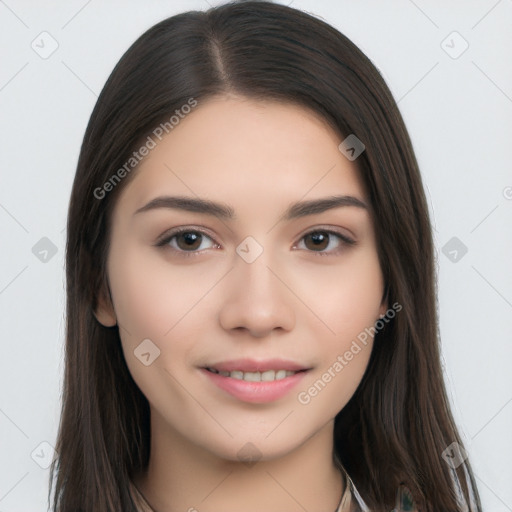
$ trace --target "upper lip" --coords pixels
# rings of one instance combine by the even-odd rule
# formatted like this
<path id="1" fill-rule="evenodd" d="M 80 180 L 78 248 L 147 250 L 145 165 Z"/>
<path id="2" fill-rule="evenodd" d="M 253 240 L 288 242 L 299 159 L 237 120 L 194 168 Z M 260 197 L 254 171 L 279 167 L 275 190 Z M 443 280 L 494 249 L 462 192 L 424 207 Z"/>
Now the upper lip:
<path id="1" fill-rule="evenodd" d="M 214 369 L 218 371 L 235 371 L 237 370 L 245 372 L 261 372 L 269 370 L 282 370 L 295 371 L 308 370 L 309 368 L 305 366 L 289 360 L 279 359 L 268 359 L 264 360 L 248 359 L 238 359 L 236 360 L 224 361 L 207 365 L 204 368 Z"/>

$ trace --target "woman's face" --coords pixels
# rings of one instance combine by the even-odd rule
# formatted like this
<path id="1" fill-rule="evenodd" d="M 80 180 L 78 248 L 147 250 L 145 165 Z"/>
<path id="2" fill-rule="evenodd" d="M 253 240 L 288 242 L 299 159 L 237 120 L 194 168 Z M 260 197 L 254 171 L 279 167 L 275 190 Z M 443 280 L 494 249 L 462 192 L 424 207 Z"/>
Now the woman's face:
<path id="1" fill-rule="evenodd" d="M 152 421 L 173 437 L 225 459 L 236 460 L 255 452 L 265 460 L 291 452 L 322 429 L 342 409 L 356 390 L 368 363 L 373 340 L 369 330 L 387 307 L 382 301 L 383 283 L 367 198 L 354 164 L 337 149 L 342 140 L 323 120 L 301 107 L 232 97 L 218 97 L 200 104 L 174 127 L 141 162 L 131 182 L 122 190 L 113 212 L 108 274 L 114 311 L 103 303 L 96 316 L 105 326 L 118 322 L 124 356 L 131 374 L 151 406 Z M 336 197 L 351 196 L 333 207 L 312 204 Z"/>

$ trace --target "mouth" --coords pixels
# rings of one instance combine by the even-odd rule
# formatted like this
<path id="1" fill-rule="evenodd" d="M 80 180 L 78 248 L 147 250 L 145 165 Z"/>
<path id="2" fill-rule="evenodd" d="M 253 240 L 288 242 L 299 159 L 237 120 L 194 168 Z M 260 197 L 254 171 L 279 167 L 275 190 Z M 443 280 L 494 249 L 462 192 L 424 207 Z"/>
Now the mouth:
<path id="1" fill-rule="evenodd" d="M 295 371 L 282 369 L 277 370 L 255 371 L 254 372 L 241 370 L 225 371 L 220 371 L 214 368 L 207 367 L 206 370 L 212 373 L 238 380 L 243 380 L 249 382 L 270 382 L 284 379 L 299 373 L 308 371 L 307 369 L 303 369 Z"/>
<path id="2" fill-rule="evenodd" d="M 263 361 L 249 360 L 240 360 L 224 362 L 210 365 L 200 368 L 201 372 L 207 377 L 207 381 L 239 401 L 255 403 L 266 403 L 278 400 L 288 394 L 312 368 L 305 367 L 290 361 L 279 360 L 275 359 Z"/>

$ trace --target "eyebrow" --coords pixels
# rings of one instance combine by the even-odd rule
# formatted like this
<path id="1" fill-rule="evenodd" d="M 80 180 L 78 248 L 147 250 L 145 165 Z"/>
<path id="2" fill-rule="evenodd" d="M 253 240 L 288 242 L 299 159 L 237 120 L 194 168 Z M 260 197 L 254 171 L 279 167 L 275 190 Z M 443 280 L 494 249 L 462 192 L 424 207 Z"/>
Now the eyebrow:
<path id="1" fill-rule="evenodd" d="M 162 208 L 182 210 L 214 216 L 220 219 L 233 220 L 237 218 L 233 209 L 230 205 L 201 198 L 197 198 L 184 196 L 160 196 L 153 199 L 136 211 L 134 215 L 144 212 Z M 360 199 L 353 196 L 345 195 L 337 195 L 323 198 L 297 202 L 292 204 L 287 208 L 282 217 L 285 220 L 291 220 L 324 212 L 328 210 L 340 207 L 354 207 L 368 210 L 367 205 Z"/>

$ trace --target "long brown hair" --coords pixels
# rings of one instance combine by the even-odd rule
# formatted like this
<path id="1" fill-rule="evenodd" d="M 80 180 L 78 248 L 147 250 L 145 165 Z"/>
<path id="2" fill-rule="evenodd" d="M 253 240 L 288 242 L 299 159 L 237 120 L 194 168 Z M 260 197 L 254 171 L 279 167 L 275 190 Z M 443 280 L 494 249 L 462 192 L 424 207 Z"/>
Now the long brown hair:
<path id="1" fill-rule="evenodd" d="M 49 499 L 55 484 L 53 512 L 136 512 L 129 490 L 130 479 L 146 467 L 149 459 L 150 423 L 148 402 L 131 377 L 121 349 L 118 327 L 105 328 L 93 316 L 100 296 L 110 299 L 106 271 L 111 213 L 119 193 L 137 171 L 126 166 L 135 149 L 181 106 L 229 92 L 249 98 L 289 102 L 319 113 L 343 138 L 354 133 L 366 146 L 356 162 L 371 203 L 379 256 L 389 304 L 397 302 L 404 307 L 376 336 L 369 364 L 359 387 L 335 421 L 335 456 L 340 460 L 371 510 L 392 510 L 398 486 L 405 483 L 422 511 L 461 511 L 460 494 L 480 512 L 481 506 L 469 460 L 452 470 L 441 455 L 453 442 L 463 445 L 449 407 L 440 360 L 434 252 L 430 221 L 420 173 L 407 130 L 393 97 L 375 66 L 350 40 L 328 24 L 299 10 L 261 0 L 225 4 L 207 11 L 186 12 L 166 19 L 147 30 L 125 53 L 109 77 L 97 101 L 84 136 L 69 205 L 66 260 L 67 314 L 62 412 L 56 447 L 58 456 L 51 466 Z M 125 173 L 114 183 L 111 178 L 124 165 Z"/>

